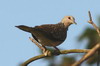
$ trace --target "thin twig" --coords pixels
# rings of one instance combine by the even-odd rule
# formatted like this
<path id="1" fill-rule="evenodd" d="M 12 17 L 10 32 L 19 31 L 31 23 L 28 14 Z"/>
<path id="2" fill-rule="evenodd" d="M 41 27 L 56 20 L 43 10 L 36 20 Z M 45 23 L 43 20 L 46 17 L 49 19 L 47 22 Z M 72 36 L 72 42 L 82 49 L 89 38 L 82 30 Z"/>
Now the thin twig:
<path id="1" fill-rule="evenodd" d="M 97 25 L 92 21 L 92 17 L 90 11 L 88 12 L 90 20 L 88 22 L 93 25 L 93 26 L 96 30 L 100 38 L 100 30 L 98 26 L 97 28 Z M 98 57 L 97 62 L 97 66 L 99 66 L 100 56 L 100 50 L 99 52 L 100 48 L 98 51 Z M 99 45 L 100 47 L 100 44 Z"/>
<path id="2" fill-rule="evenodd" d="M 100 48 L 99 44 L 95 44 L 97 45 L 94 47 L 87 53 L 77 62 L 76 62 L 71 66 L 81 66 L 79 65 L 83 62 L 96 53 L 96 51 Z"/>
<path id="3" fill-rule="evenodd" d="M 92 18 L 90 11 L 88 11 L 89 17 L 90 17 L 90 21 L 92 21 L 93 23 Z"/>
<path id="4" fill-rule="evenodd" d="M 46 49 L 44 48 L 40 45 L 38 44 L 40 43 L 36 42 L 37 41 L 30 37 L 28 38 L 35 44 L 42 50 Z"/>
<path id="5" fill-rule="evenodd" d="M 92 21 L 92 17 L 90 11 L 88 12 L 90 20 L 89 19 L 88 23 L 92 24 L 94 28 L 95 28 L 98 33 L 98 34 L 100 38 L 100 32 L 99 27 L 97 27 L 95 23 Z"/>
<path id="6" fill-rule="evenodd" d="M 23 63 L 21 66 L 26 66 L 30 63 L 34 61 L 45 57 L 56 56 L 56 54 L 54 53 L 50 53 L 46 56 L 43 54 L 33 57 Z M 62 52 L 58 55 L 63 54 L 76 53 L 86 53 L 90 51 L 87 49 L 72 49 L 70 50 L 63 50 L 59 52 Z"/>
<path id="7" fill-rule="evenodd" d="M 95 54 L 96 51 L 98 51 L 98 54 L 99 54 L 99 51 L 98 51 L 100 47 L 100 43 L 98 44 L 88 52 L 87 54 L 84 55 L 80 60 L 72 65 L 72 66 L 79 66 L 81 63 L 84 62 L 86 59 L 88 59 L 90 56 L 92 56 L 93 54 Z M 93 25 L 93 26 L 95 28 L 98 33 L 99 36 L 100 36 L 100 31 L 99 28 L 96 26 L 96 24 L 92 21 L 92 17 L 90 11 L 88 13 L 89 14 L 89 18 L 91 19 L 87 22 Z M 98 64 L 97 64 L 99 66 L 99 60 L 98 60 Z M 99 56 L 99 55 L 98 56 Z"/>

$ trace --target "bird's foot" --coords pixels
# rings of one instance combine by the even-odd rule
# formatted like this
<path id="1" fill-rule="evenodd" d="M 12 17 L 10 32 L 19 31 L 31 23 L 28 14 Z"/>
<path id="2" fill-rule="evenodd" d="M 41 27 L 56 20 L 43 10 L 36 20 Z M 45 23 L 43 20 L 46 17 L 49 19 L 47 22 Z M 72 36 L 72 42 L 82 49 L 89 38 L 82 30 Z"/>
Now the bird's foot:
<path id="1" fill-rule="evenodd" d="M 61 54 L 60 50 L 55 46 L 54 48 L 57 49 L 53 52 L 57 55 Z"/>
<path id="2" fill-rule="evenodd" d="M 47 50 L 43 51 L 43 54 L 46 56 L 50 56 L 51 55 L 51 51 Z"/>
<path id="3" fill-rule="evenodd" d="M 61 52 L 57 50 L 56 51 L 55 49 L 54 54 L 57 55 L 61 54 Z"/>

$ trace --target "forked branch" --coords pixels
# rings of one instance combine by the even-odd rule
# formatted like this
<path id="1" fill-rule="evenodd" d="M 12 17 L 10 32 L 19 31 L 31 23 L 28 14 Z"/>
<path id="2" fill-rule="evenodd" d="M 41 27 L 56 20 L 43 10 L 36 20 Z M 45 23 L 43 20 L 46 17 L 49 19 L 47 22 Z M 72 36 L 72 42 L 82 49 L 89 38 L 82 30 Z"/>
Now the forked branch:
<path id="1" fill-rule="evenodd" d="M 90 51 L 85 54 L 79 61 L 74 63 L 72 66 L 80 66 L 80 64 L 89 58 L 93 55 L 96 54 L 97 50 L 99 50 L 100 46 L 99 47 L 100 42 L 99 44 L 95 44 L 97 45 L 91 49 L 90 50 Z"/>
<path id="2" fill-rule="evenodd" d="M 71 66 L 78 66 L 83 62 L 93 55 L 96 53 L 94 52 L 98 52 L 98 55 L 97 66 L 99 66 L 99 59 L 100 61 L 99 56 L 100 50 L 99 52 L 100 48 L 100 43 L 98 43 L 98 45 L 97 43 L 95 47 L 94 47 L 87 53 L 77 62 L 76 62 Z M 89 23 L 93 25 L 93 26 L 96 30 L 99 36 L 100 36 L 100 31 L 98 27 L 96 25 L 92 20 L 92 17 L 90 11 L 88 12 L 90 20 L 87 22 Z"/>
<path id="3" fill-rule="evenodd" d="M 92 24 L 94 28 L 95 28 L 98 33 L 98 34 L 100 38 L 100 30 L 98 26 L 97 28 L 97 25 L 92 21 L 92 17 L 90 11 L 88 12 L 89 14 L 90 21 L 89 19 L 88 23 Z"/>

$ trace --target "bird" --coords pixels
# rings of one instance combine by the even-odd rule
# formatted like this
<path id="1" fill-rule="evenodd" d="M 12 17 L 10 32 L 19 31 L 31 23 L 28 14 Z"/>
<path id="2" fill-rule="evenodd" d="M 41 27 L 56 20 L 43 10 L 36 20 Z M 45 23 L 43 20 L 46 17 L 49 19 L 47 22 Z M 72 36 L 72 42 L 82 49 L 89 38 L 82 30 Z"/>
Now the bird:
<path id="1" fill-rule="evenodd" d="M 65 16 L 61 21 L 56 24 L 45 24 L 38 26 L 33 27 L 29 27 L 24 25 L 14 26 L 24 31 L 31 33 L 34 39 L 46 49 L 44 50 L 48 50 L 46 48 L 46 46 L 53 47 L 57 50 L 59 51 L 60 50 L 56 47 L 61 44 L 65 41 L 65 40 L 67 36 L 67 32 L 70 25 L 73 24 L 78 24 L 75 22 L 75 18 L 72 16 Z"/>

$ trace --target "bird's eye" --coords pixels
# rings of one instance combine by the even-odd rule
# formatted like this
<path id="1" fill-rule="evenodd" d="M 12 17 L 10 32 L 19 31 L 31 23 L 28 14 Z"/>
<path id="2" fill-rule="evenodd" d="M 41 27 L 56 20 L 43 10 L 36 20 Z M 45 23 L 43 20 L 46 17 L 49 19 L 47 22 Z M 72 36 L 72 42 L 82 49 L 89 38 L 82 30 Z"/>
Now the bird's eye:
<path id="1" fill-rule="evenodd" d="M 68 19 L 71 19 L 71 17 L 68 17 Z"/>

